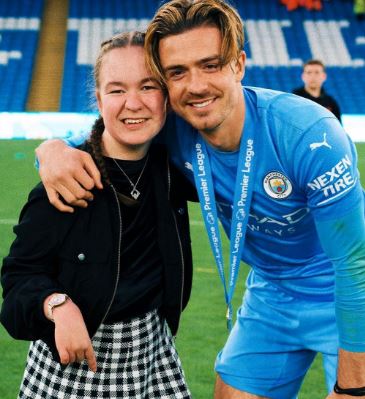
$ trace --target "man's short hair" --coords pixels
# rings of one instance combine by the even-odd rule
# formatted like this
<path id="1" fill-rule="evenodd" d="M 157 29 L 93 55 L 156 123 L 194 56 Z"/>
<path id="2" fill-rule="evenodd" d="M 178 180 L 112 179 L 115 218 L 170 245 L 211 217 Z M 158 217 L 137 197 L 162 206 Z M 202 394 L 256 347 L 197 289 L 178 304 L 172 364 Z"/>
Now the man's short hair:
<path id="1" fill-rule="evenodd" d="M 323 62 L 317 59 L 311 59 L 309 60 L 303 64 L 303 72 L 305 68 L 305 67 L 309 65 L 318 65 L 322 67 L 324 72 L 325 72 L 325 66 Z"/>
<path id="2" fill-rule="evenodd" d="M 203 26 L 216 26 L 219 30 L 222 37 L 221 60 L 223 66 L 234 59 L 238 59 L 244 43 L 243 23 L 238 13 L 233 7 L 222 0 L 171 0 L 163 5 L 158 9 L 147 30 L 145 44 L 147 63 L 153 73 L 164 83 L 164 77 L 163 72 L 159 57 L 159 43 L 161 39 L 171 35 L 176 35 L 195 28 Z"/>

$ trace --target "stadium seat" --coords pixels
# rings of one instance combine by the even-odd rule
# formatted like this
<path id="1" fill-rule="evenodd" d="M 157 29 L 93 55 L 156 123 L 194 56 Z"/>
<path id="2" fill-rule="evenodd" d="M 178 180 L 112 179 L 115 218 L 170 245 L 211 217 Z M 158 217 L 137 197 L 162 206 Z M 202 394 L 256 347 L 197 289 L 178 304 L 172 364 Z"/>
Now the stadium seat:
<path id="1" fill-rule="evenodd" d="M 245 22 L 246 37 L 247 69 L 244 84 L 267 87 L 290 92 L 295 87 L 302 85 L 300 79 L 302 64 L 310 58 L 319 58 L 327 65 L 328 79 L 324 87 L 339 101 L 343 113 L 352 113 L 363 112 L 365 108 L 365 96 L 359 82 L 364 82 L 365 37 L 364 26 L 354 18 L 351 3 L 338 0 L 323 3 L 322 11 L 311 11 L 302 7 L 291 13 L 280 2 L 271 0 L 233 1 Z M 90 85 L 93 61 L 100 42 L 115 33 L 123 30 L 144 29 L 159 5 L 161 0 L 151 0 L 147 2 L 142 0 L 109 0 L 105 2 L 96 2 L 92 0 L 70 0 L 70 4 L 61 105 L 61 111 L 93 111 L 90 107 L 90 98 L 93 94 Z M 351 96 L 347 91 L 351 87 Z"/>
<path id="2" fill-rule="evenodd" d="M 248 0 L 242 1 L 233 1 L 245 23 L 245 50 L 247 54 L 247 69 L 244 84 L 262 86 L 285 91 L 290 91 L 301 84 L 300 76 L 302 64 L 310 58 L 320 58 L 327 67 L 328 78 L 325 84 L 326 90 L 338 100 L 343 113 L 353 113 L 364 112 L 365 106 L 364 88 L 359 82 L 365 82 L 365 36 L 364 23 L 357 20 L 353 14 L 352 1 L 334 0 L 322 2 L 323 6 L 321 11 L 311 11 L 301 7 L 292 12 L 288 12 L 287 8 L 278 1 L 268 0 Z M 90 106 L 94 91 L 90 85 L 93 65 L 96 53 L 101 41 L 117 32 L 136 29 L 144 30 L 160 3 L 160 0 L 110 0 L 106 1 L 84 0 L 69 0 L 69 10 L 64 67 L 60 105 L 60 111 L 79 112 L 94 111 Z M 0 111 L 24 111 L 31 80 L 39 35 L 40 23 L 44 5 L 42 0 L 13 0 L 0 2 L 0 92 L 2 97 L 0 101 Z"/>
<path id="3" fill-rule="evenodd" d="M 0 2 L 0 76 L 1 88 L 0 111 L 25 111 L 26 103 L 32 76 L 32 72 L 36 53 L 39 34 L 40 23 L 44 4 L 42 0 L 13 0 Z"/>

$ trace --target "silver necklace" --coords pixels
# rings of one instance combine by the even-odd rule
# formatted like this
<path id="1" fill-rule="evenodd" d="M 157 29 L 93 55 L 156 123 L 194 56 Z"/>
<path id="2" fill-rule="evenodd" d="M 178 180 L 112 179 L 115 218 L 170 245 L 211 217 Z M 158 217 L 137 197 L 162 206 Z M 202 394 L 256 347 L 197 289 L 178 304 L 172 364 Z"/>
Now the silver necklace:
<path id="1" fill-rule="evenodd" d="M 148 161 L 149 155 L 150 154 L 148 154 L 145 162 L 141 172 L 135 184 L 134 184 L 126 173 L 114 158 L 112 158 L 115 164 L 118 168 L 123 174 L 125 176 L 132 187 L 132 191 L 131 189 L 130 194 L 135 200 L 137 200 L 141 193 L 137 188 L 136 188 L 144 171 Z"/>

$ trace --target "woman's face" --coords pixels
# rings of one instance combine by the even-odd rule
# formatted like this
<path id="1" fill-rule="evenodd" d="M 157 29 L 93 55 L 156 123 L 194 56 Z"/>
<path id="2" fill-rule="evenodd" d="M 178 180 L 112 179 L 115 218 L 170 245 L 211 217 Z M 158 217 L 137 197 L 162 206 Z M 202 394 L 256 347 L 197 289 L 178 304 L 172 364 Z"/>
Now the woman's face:
<path id="1" fill-rule="evenodd" d="M 99 82 L 99 87 L 96 92 L 99 110 L 105 125 L 105 130 L 103 134 L 103 146 L 108 156 L 129 158 L 135 154 L 144 156 L 151 141 L 161 129 L 165 121 L 166 115 L 166 98 L 160 85 L 146 68 L 143 48 L 138 46 L 130 46 L 123 48 L 113 49 L 104 55 L 100 69 Z"/>

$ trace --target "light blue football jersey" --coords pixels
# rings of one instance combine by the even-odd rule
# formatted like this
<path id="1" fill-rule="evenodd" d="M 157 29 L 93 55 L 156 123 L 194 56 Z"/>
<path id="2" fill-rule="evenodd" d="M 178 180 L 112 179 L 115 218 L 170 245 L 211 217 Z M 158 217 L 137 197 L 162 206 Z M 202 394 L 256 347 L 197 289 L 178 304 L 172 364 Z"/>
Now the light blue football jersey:
<path id="1" fill-rule="evenodd" d="M 363 195 L 359 180 L 355 147 L 335 117 L 321 106 L 291 94 L 256 88 L 245 87 L 244 92 L 246 111 L 244 130 L 255 129 L 255 154 L 257 158 L 252 200 L 243 260 L 264 278 L 277 281 L 294 295 L 326 298 L 333 299 L 334 272 L 333 266 L 321 247 L 314 220 L 336 219 L 361 202 Z M 208 145 L 210 161 L 219 217 L 229 237 L 238 158 L 238 152 L 221 152 Z M 188 124 L 177 117 L 168 120 L 164 134 L 173 161 L 193 184 L 192 158 L 195 130 Z"/>
<path id="2" fill-rule="evenodd" d="M 341 348 L 353 351 L 365 351 L 365 241 L 364 194 L 360 184 L 355 147 L 334 115 L 324 108 L 313 102 L 291 94 L 251 87 L 243 88 L 246 110 L 244 132 L 254 132 L 254 148 L 256 160 L 252 199 L 246 239 L 242 260 L 251 266 L 260 277 L 274 284 L 278 284 L 292 296 L 319 302 L 336 300 L 336 314 Z M 220 152 L 207 144 L 219 217 L 229 237 L 235 185 L 239 152 Z M 172 160 L 188 179 L 195 185 L 192 167 L 196 130 L 174 114 L 170 114 L 158 139 L 167 145 Z M 84 138 L 71 138 L 66 141 L 76 147 Z M 251 279 L 247 283 L 249 289 Z"/>

